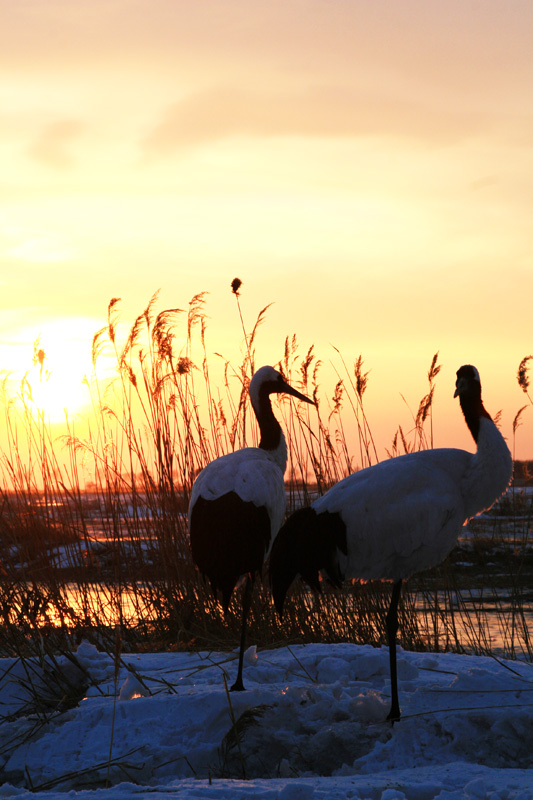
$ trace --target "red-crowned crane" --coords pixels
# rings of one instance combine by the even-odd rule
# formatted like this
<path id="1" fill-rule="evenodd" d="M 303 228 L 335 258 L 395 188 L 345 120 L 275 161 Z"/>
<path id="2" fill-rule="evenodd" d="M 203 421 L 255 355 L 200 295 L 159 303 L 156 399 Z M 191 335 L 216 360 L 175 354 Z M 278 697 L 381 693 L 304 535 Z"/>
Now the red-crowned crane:
<path id="1" fill-rule="evenodd" d="M 455 545 L 464 524 L 475 515 L 489 508 L 507 488 L 512 476 L 512 458 L 504 439 L 483 405 L 479 373 L 475 367 L 466 365 L 458 369 L 455 394 L 459 399 L 466 423 L 477 445 L 476 453 L 450 448 L 421 451 L 390 459 L 352 474 L 339 482 L 309 507 L 296 511 L 281 528 L 272 548 L 270 560 L 270 579 L 275 605 L 281 620 L 286 593 L 298 573 L 316 591 L 320 591 L 319 571 L 323 569 L 334 583 L 339 584 L 343 578 L 368 579 L 385 579 L 393 582 L 392 595 L 386 621 L 390 663 L 391 707 L 387 719 L 393 722 L 400 719 L 396 663 L 397 612 L 403 579 L 442 562 Z"/>
<path id="2" fill-rule="evenodd" d="M 223 610 L 227 612 L 232 593 L 241 576 L 245 576 L 243 595 L 242 625 L 237 678 L 230 690 L 244 691 L 242 675 L 246 628 L 255 573 L 261 571 L 272 542 L 284 518 L 286 503 L 284 476 L 287 460 L 287 447 L 281 428 L 272 411 L 270 395 L 283 393 L 312 404 L 311 400 L 289 385 L 272 366 L 264 366 L 255 372 L 249 385 L 249 395 L 260 429 L 260 446 L 244 448 L 215 459 L 204 468 L 196 479 L 192 490 L 189 508 L 189 531 L 193 559 L 201 572 L 209 579 L 215 596 L 221 591 Z"/>

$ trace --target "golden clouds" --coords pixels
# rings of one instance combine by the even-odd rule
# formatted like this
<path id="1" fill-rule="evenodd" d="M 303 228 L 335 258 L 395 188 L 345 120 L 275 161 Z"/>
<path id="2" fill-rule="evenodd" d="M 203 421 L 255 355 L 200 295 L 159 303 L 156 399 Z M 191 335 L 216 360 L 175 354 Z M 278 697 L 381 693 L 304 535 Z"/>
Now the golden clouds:
<path id="1" fill-rule="evenodd" d="M 74 162 L 72 146 L 80 135 L 83 129 L 82 123 L 76 120 L 66 119 L 50 123 L 44 128 L 39 136 L 29 145 L 28 152 L 31 157 L 44 164 L 51 167 L 63 169 L 71 167 Z"/>
<path id="2" fill-rule="evenodd" d="M 250 310 L 274 301 L 264 361 L 273 363 L 272 341 L 294 331 L 323 350 L 331 340 L 346 353 L 383 354 L 420 352 L 423 365 L 438 348 L 449 363 L 482 362 L 478 350 L 494 355 L 512 352 L 512 368 L 530 348 L 531 206 L 533 115 L 531 110 L 533 3 L 491 0 L 482 3 L 372 0 L 151 0 L 150 4 L 123 0 L 28 0 L 8 3 L 5 16 L 0 153 L 3 161 L 0 258 L 4 306 L 20 307 L 20 316 L 73 313 L 101 314 L 111 296 L 123 295 L 135 310 L 160 285 L 169 306 L 205 289 L 213 293 L 213 316 L 221 313 L 216 342 L 235 340 L 224 298 L 234 273 L 244 280 Z"/>
<path id="3" fill-rule="evenodd" d="M 194 93 L 172 106 L 144 141 L 144 149 L 149 154 L 164 154 L 186 147 L 214 142 L 231 137 L 316 137 L 320 138 L 349 137 L 359 138 L 364 137 L 407 138 L 438 145 L 457 141 L 487 128 L 487 114 L 474 112 L 462 113 L 430 102 L 405 100 L 392 94 L 378 94 L 348 86 L 333 84 L 305 88 L 299 91 L 248 89 L 237 87 L 214 87 Z"/>

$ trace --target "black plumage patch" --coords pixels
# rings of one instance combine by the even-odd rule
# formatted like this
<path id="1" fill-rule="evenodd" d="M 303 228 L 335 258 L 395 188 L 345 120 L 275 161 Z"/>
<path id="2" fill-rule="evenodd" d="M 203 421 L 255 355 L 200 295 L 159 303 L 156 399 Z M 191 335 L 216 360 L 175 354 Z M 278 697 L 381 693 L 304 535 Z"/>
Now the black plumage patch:
<path id="1" fill-rule="evenodd" d="M 242 500 L 235 492 L 229 492 L 214 500 L 208 500 L 200 496 L 195 503 L 190 516 L 190 540 L 193 558 L 200 571 L 209 579 L 214 593 L 221 592 L 223 609 L 227 611 L 231 596 L 237 582 L 242 575 L 249 574 L 254 577 L 255 573 L 261 571 L 264 560 L 271 539 L 271 525 L 267 509 Z"/>
<path id="2" fill-rule="evenodd" d="M 480 419 L 483 417 L 491 419 L 483 404 L 481 397 L 481 386 L 477 369 L 470 365 L 464 365 L 457 372 L 457 387 L 456 394 L 459 394 L 459 399 L 465 420 L 474 440 L 477 443 L 479 435 Z"/>
<path id="3" fill-rule="evenodd" d="M 276 381 L 263 382 L 259 389 L 259 417 L 261 420 L 260 431 L 261 429 L 261 439 L 259 445 L 261 449 L 273 451 L 277 449 L 280 443 L 282 432 L 279 423 L 273 413 L 270 400 L 270 394 L 278 392 L 279 388 Z"/>
<path id="4" fill-rule="evenodd" d="M 339 514 L 327 512 L 318 514 L 311 506 L 297 510 L 290 516 L 280 530 L 274 542 L 270 559 L 270 579 L 275 605 L 280 617 L 282 616 L 284 602 L 287 591 L 298 573 L 314 591 L 320 591 L 319 573 L 323 569 L 335 584 L 339 585 L 343 578 L 339 571 L 337 556 L 337 550 L 347 555 L 346 527 Z"/>
<path id="5" fill-rule="evenodd" d="M 321 546 L 319 550 L 323 568 L 332 582 L 339 587 L 344 577 L 339 570 L 337 556 L 337 551 L 342 552 L 346 557 L 348 553 L 347 542 L 346 526 L 339 513 L 326 511 L 317 515 L 319 530 L 319 539 Z"/>

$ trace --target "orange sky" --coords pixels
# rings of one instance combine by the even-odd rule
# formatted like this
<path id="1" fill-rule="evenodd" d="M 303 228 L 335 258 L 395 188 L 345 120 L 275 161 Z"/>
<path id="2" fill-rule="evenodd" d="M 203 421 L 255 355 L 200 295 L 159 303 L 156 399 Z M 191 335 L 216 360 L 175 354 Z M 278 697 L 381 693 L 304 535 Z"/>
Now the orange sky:
<path id="1" fill-rule="evenodd" d="M 124 320 L 130 323 L 160 287 L 159 307 L 185 307 L 195 293 L 208 290 L 208 347 L 238 360 L 242 334 L 229 284 L 237 274 L 243 281 L 242 308 L 249 328 L 262 306 L 272 303 L 258 341 L 258 363 L 273 363 L 281 357 L 285 335 L 296 333 L 304 351 L 313 343 L 320 359 L 337 363 L 334 345 L 350 363 L 361 353 L 371 374 L 366 406 L 382 455 L 399 423 L 409 429 L 410 415 L 400 393 L 414 410 L 426 389 L 425 374 L 436 349 L 443 365 L 435 402 L 435 444 L 473 447 L 452 395 L 456 368 L 470 362 L 480 369 L 488 411 L 502 410 L 502 430 L 511 442 L 512 417 L 527 402 L 514 377 L 521 358 L 533 352 L 533 281 L 531 203 L 533 180 L 533 4 L 516 2 L 318 0 L 236 1 L 126 0 L 3 0 L 1 4 L 0 247 L 0 368 L 18 377 L 31 366 L 34 339 L 40 334 L 60 400 L 80 410 L 80 382 L 88 368 L 91 336 L 104 324 L 108 300 L 118 295 Z M 533 458 L 533 407 L 524 416 L 516 442 L 516 457 Z"/>

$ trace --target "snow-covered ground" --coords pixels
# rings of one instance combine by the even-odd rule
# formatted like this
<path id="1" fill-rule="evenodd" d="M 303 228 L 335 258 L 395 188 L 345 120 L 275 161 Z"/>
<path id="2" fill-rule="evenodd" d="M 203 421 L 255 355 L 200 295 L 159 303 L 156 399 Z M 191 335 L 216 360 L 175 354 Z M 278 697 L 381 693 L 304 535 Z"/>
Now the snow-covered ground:
<path id="1" fill-rule="evenodd" d="M 398 651 L 402 720 L 393 726 L 385 721 L 389 706 L 388 650 L 350 644 L 297 646 L 259 652 L 247 650 L 244 693 L 226 693 L 224 676 L 230 685 L 236 671 L 235 653 L 179 653 L 124 655 L 117 675 L 112 657 L 83 642 L 72 662 L 61 656 L 55 671 L 57 685 L 79 688 L 80 703 L 45 721 L 32 710 L 31 683 L 42 701 L 50 689 L 40 684 L 41 667 L 28 671 L 28 663 L 5 659 L 0 661 L 0 797 L 79 798 L 83 800 L 110 800 L 168 798 L 279 800 L 343 799 L 402 800 L 462 799 L 529 800 L 533 799 L 533 664 L 482 657 Z"/>

